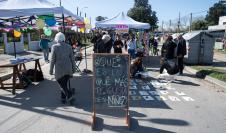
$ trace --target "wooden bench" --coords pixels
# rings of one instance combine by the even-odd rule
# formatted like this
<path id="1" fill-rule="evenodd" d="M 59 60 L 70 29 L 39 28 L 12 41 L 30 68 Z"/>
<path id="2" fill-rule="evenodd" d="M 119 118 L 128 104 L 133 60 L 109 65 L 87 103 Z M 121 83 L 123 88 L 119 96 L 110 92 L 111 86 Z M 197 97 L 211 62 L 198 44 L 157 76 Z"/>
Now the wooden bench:
<path id="1" fill-rule="evenodd" d="M 0 84 L 1 88 L 4 88 L 4 86 L 3 82 L 11 78 L 13 74 L 5 74 L 1 76 L 0 79 Z"/>

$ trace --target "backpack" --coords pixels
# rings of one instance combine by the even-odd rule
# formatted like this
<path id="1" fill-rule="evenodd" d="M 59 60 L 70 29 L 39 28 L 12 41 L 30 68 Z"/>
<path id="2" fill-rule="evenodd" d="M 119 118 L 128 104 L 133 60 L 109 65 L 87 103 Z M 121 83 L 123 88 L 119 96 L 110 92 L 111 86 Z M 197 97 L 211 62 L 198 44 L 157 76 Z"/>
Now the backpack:
<path id="1" fill-rule="evenodd" d="M 23 75 L 25 75 L 27 77 L 33 82 L 35 81 L 35 75 L 34 75 L 36 71 L 36 82 L 39 82 L 44 80 L 44 77 L 42 72 L 34 69 L 30 69 L 28 70 L 24 72 L 23 71 Z"/>
<path id="2" fill-rule="evenodd" d="M 177 60 L 175 61 L 169 61 L 169 60 L 165 63 L 167 63 L 169 67 L 167 68 L 167 72 L 169 75 L 173 75 L 178 73 L 179 72 L 178 63 L 177 65 Z"/>
<path id="3" fill-rule="evenodd" d="M 23 73 L 18 76 L 20 77 L 18 77 L 22 84 L 24 88 L 28 87 L 31 83 L 32 85 L 32 81 Z"/>

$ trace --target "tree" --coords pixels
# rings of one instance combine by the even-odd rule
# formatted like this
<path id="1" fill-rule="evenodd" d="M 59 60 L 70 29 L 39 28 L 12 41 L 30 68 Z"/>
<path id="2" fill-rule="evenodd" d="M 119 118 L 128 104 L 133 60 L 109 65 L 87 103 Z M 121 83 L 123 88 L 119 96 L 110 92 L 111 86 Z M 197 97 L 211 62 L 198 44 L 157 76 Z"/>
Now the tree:
<path id="1" fill-rule="evenodd" d="M 208 25 L 217 25 L 219 20 L 219 17 L 224 16 L 226 15 L 225 9 L 226 11 L 226 6 L 221 2 L 217 2 L 219 3 L 216 3 L 212 6 L 214 7 L 209 8 L 208 14 L 206 16 L 205 20 L 207 21 Z"/>
<path id="2" fill-rule="evenodd" d="M 158 28 L 157 23 L 158 21 L 157 14 L 154 10 L 153 12 L 150 4 L 148 4 L 148 0 L 135 0 L 135 2 L 134 7 L 130 9 L 127 13 L 127 15 L 134 19 L 135 20 L 141 22 L 148 23 L 152 26 L 150 27 L 154 27 L 154 29 Z"/>
<path id="3" fill-rule="evenodd" d="M 192 30 L 206 30 L 208 27 L 208 25 L 206 21 L 204 20 L 196 20 L 198 21 L 194 21 L 192 24 Z"/>
<path id="4" fill-rule="evenodd" d="M 107 19 L 107 17 L 99 16 L 97 16 L 95 20 L 98 21 L 102 21 Z"/>

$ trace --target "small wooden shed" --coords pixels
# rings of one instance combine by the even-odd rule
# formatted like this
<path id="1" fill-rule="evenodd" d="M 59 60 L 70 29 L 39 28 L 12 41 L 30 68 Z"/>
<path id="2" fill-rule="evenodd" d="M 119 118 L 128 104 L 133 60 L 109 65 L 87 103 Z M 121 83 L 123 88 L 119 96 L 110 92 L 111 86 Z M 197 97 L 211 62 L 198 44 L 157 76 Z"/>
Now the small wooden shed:
<path id="1" fill-rule="evenodd" d="M 215 39 L 212 35 L 204 31 L 194 31 L 192 32 L 184 34 L 183 37 L 186 41 L 187 47 L 187 54 L 185 57 L 185 62 L 189 64 L 211 64 L 213 63 L 213 59 Z"/>

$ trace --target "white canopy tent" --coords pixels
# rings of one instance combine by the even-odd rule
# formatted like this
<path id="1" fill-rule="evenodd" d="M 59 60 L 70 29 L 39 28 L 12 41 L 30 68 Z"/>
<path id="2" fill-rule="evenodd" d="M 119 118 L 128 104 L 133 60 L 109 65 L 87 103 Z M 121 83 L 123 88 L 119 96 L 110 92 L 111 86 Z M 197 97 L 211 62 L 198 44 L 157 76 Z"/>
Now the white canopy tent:
<path id="1" fill-rule="evenodd" d="M 8 0 L 4 2 L 1 2 L 0 5 L 0 18 L 11 18 L 25 16 L 39 15 L 58 14 L 63 14 L 66 16 L 64 17 L 70 16 L 75 19 L 83 20 L 82 19 L 82 18 L 74 14 L 68 10 L 61 6 L 57 6 L 51 3 L 46 0 Z"/>
<path id="2" fill-rule="evenodd" d="M 0 2 L 0 19 L 3 24 L 8 26 L 13 25 L 12 21 L 13 22 L 17 22 L 19 21 L 27 24 L 29 19 L 31 16 L 46 15 L 51 15 L 53 14 L 62 24 L 62 20 L 64 23 L 64 18 L 66 17 L 70 17 L 74 20 L 79 20 L 83 21 L 83 18 L 80 17 L 74 14 L 62 6 L 58 6 L 51 3 L 46 0 L 6 0 L 2 2 Z M 22 45 L 16 45 L 16 48 L 15 45 L 15 40 L 14 42 L 14 53 L 16 58 L 16 53 L 23 52 L 24 48 L 24 45 L 22 41 L 21 44 Z M 5 42 L 6 47 L 7 46 L 11 46 L 10 49 L 12 49 L 13 48 L 12 45 L 9 45 L 7 44 L 11 42 Z M 32 26 L 33 23 L 37 20 L 34 20 L 34 19 L 30 21 Z M 17 46 L 20 47 L 18 46 L 22 47 L 21 50 L 18 50 Z M 63 22 L 63 28 L 65 32 L 65 26 Z M 27 21 L 21 21 L 21 19 L 25 20 Z"/>
<path id="3" fill-rule="evenodd" d="M 150 29 L 150 24 L 146 23 L 144 23 L 138 22 L 129 17 L 122 12 L 120 13 L 114 17 L 113 18 L 101 21 L 95 23 L 95 26 L 98 28 L 114 28 L 118 25 L 125 25 L 129 27 L 129 28 L 138 29 Z"/>

